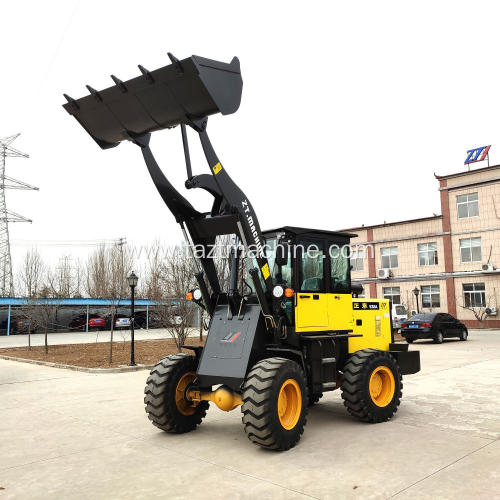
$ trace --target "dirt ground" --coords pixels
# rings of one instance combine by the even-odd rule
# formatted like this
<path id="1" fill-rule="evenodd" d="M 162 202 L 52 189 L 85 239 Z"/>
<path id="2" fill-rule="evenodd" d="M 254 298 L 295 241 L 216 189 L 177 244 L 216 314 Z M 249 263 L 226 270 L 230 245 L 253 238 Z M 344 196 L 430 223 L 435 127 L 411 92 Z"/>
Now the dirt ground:
<path id="1" fill-rule="evenodd" d="M 77 366 L 95 368 L 107 368 L 128 365 L 130 361 L 130 342 L 115 341 L 113 345 L 113 362 L 109 364 L 109 343 L 72 344 L 49 346 L 49 352 L 45 355 L 45 347 L 41 346 L 33 347 L 31 351 L 26 347 L 0 349 L 0 355 L 10 356 L 19 358 L 32 359 Z M 153 364 L 166 355 L 176 353 L 177 348 L 173 339 L 164 339 L 160 340 L 147 340 L 135 341 L 135 363 L 140 364 Z M 186 340 L 186 345 L 203 345 L 204 340 L 200 342 L 199 338 L 190 338 Z M 186 352 L 193 352 L 186 350 L 182 350 Z"/>
<path id="2" fill-rule="evenodd" d="M 70 344 L 49 346 L 49 353 L 45 355 L 45 348 L 41 346 L 32 347 L 31 351 L 26 347 L 6 348 L 0 349 L 0 355 L 31 359 L 91 368 L 108 368 L 128 365 L 130 361 L 130 342 L 115 341 L 113 345 L 113 362 L 109 364 L 109 343 L 105 342 L 82 344 Z M 164 339 L 160 340 L 145 340 L 135 341 L 135 363 L 152 365 L 166 355 L 176 353 L 177 349 L 173 339 Z M 188 338 L 186 345 L 203 345 L 205 340 L 201 341 L 197 338 Z M 395 341 L 405 341 L 400 335 L 395 334 Z M 186 352 L 193 352 L 186 350 L 182 350 Z"/>

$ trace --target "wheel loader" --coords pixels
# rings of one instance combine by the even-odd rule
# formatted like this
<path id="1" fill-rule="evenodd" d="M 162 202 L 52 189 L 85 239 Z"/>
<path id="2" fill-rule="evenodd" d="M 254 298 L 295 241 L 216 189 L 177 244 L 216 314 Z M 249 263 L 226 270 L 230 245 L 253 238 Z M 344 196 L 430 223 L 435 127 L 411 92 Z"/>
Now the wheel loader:
<path id="1" fill-rule="evenodd" d="M 217 156 L 207 133 L 208 116 L 233 114 L 239 108 L 242 91 L 240 64 L 236 56 L 229 64 L 195 56 L 180 60 L 168 53 L 171 63 L 152 72 L 139 65 L 140 76 L 124 82 L 112 74 L 113 85 L 101 91 L 87 86 L 89 94 L 76 100 L 66 94 L 64 107 L 81 125 L 102 149 L 112 148 L 128 140 L 139 147 L 150 175 L 160 195 L 180 226 L 188 248 L 192 249 L 195 288 L 185 291 L 195 307 L 203 308 L 210 320 L 204 347 L 183 346 L 191 352 L 166 356 L 152 369 L 146 383 L 144 403 L 147 415 L 155 426 L 166 432 L 183 433 L 195 430 L 205 416 L 211 402 L 226 412 L 240 407 L 245 432 L 252 443 L 268 449 L 287 450 L 296 445 L 303 433 L 309 406 L 318 402 L 324 393 L 339 389 L 348 412 L 363 422 L 385 422 L 397 412 L 402 395 L 402 376 L 420 371 L 419 351 L 408 351 L 408 344 L 394 344 L 390 300 L 360 298 L 351 282 L 348 248 L 353 234 L 290 226 L 263 231 L 249 198 L 233 180 Z M 186 189 L 204 189 L 214 198 L 210 211 L 199 211 L 170 183 L 158 165 L 150 147 L 151 132 L 178 127 L 181 132 L 187 174 Z M 231 267 L 229 283 L 224 290 L 210 251 L 222 235 L 232 235 L 234 244 L 229 258 Z M 187 130 L 198 135 L 210 172 L 193 175 Z"/>

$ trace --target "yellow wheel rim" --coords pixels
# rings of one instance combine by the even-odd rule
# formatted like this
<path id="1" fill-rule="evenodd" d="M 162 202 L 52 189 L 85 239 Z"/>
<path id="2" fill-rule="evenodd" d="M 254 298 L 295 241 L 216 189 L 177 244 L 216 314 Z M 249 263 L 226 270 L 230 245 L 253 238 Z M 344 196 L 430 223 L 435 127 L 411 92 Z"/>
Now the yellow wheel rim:
<path id="1" fill-rule="evenodd" d="M 379 407 L 384 407 L 388 405 L 393 398 L 395 390 L 395 380 L 392 372 L 387 366 L 379 366 L 371 374 L 369 382 L 369 390 L 372 401 Z"/>
<path id="2" fill-rule="evenodd" d="M 293 429 L 297 423 L 300 417 L 302 409 L 302 397 L 301 390 L 297 382 L 293 379 L 287 379 L 283 384 L 280 390 L 278 398 L 278 415 L 281 425 L 287 430 Z"/>
<path id="3" fill-rule="evenodd" d="M 188 372 L 181 377 L 178 382 L 175 393 L 175 401 L 177 409 L 181 414 L 186 416 L 193 415 L 196 410 L 196 406 L 191 402 L 186 400 L 185 395 L 186 388 L 193 382 L 196 376 L 195 372 Z"/>

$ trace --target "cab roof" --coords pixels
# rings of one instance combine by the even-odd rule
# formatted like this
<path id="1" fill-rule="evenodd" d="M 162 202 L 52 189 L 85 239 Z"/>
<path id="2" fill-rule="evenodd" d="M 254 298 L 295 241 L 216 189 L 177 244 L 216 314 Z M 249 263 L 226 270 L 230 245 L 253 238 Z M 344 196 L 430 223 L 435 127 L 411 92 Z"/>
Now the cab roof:
<path id="1" fill-rule="evenodd" d="M 324 230 L 318 229 L 304 228 L 292 226 L 284 226 L 279 228 L 271 229 L 263 231 L 263 234 L 266 235 L 272 233 L 282 232 L 289 233 L 296 235 L 305 235 L 322 237 L 329 236 L 337 238 L 353 238 L 357 236 L 357 234 L 345 232 L 331 231 Z"/>

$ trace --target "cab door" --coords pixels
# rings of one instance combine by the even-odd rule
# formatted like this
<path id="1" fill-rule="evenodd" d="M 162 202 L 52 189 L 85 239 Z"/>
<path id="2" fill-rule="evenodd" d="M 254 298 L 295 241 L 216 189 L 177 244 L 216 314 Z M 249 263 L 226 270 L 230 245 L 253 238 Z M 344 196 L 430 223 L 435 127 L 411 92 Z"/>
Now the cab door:
<path id="1" fill-rule="evenodd" d="M 328 257 L 329 271 L 327 270 L 329 277 L 328 311 L 329 315 L 329 326 L 331 330 L 353 330 L 353 313 L 350 272 L 349 249 L 347 245 L 336 243 L 331 243 L 328 252 Z"/>
<path id="2" fill-rule="evenodd" d="M 297 332 L 328 330 L 328 304 L 325 285 L 325 256 L 324 244 L 322 241 L 308 240 L 299 243 L 297 255 L 298 265 L 298 284 L 295 296 L 295 324 Z"/>

